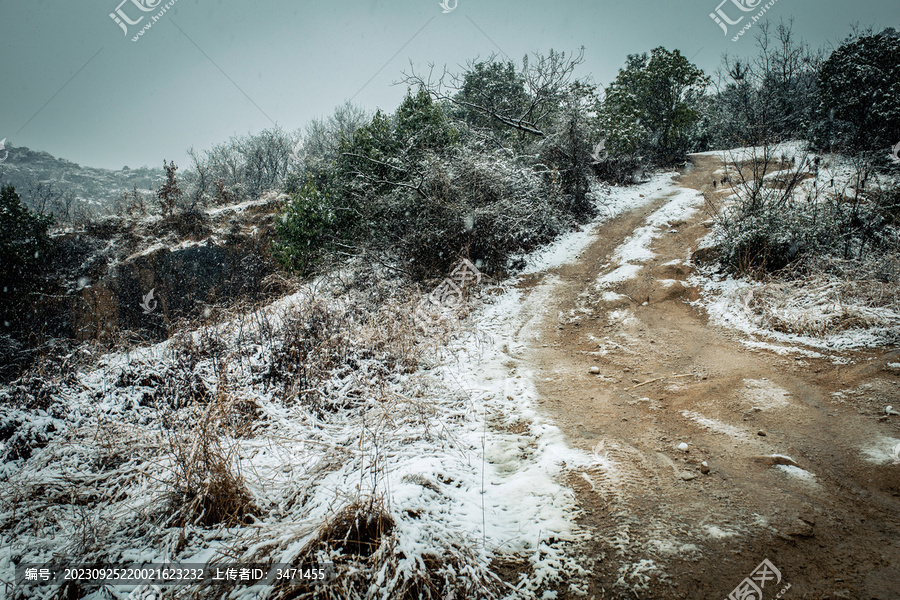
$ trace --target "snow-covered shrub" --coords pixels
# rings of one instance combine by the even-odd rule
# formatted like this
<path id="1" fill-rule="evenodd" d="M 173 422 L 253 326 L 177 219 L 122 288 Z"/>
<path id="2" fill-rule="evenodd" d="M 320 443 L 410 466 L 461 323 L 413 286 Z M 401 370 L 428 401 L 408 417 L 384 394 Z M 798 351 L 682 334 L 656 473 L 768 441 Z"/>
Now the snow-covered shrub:
<path id="1" fill-rule="evenodd" d="M 48 230 L 53 217 L 32 213 L 22 202 L 14 187 L 5 184 L 0 190 L 0 333 L 18 337 L 23 337 L 35 315 L 28 297 L 40 287 L 40 275 L 49 258 L 51 246 Z M 0 362 L 0 373 L 9 370 L 12 374 L 16 369 L 8 369 L 16 359 L 10 355 L 8 364 L 4 353 L 4 360 Z"/>
<path id="2" fill-rule="evenodd" d="M 334 227 L 337 223 L 330 198 L 310 182 L 293 193 L 282 214 L 275 222 L 275 228 L 277 239 L 273 244 L 273 253 L 285 269 L 293 272 L 306 273 L 311 270 L 322 252 L 328 248 L 335 239 L 345 237 Z"/>
<path id="3" fill-rule="evenodd" d="M 857 158 L 852 159 L 853 173 L 847 182 L 835 184 L 834 177 L 826 185 L 819 181 L 821 159 L 805 155 L 798 157 L 777 156 L 773 146 L 767 145 L 754 152 L 749 162 L 735 161 L 728 169 L 733 175 L 730 181 L 736 196 L 720 210 L 715 209 L 715 228 L 713 234 L 721 260 L 729 269 L 740 273 L 757 275 L 776 272 L 789 267 L 802 269 L 833 270 L 836 265 L 856 264 L 857 277 L 862 264 L 871 264 L 873 259 L 886 265 L 895 263 L 900 246 L 900 229 L 897 225 L 898 190 L 889 182 L 881 183 L 868 160 Z M 879 279 L 894 280 L 900 272 L 878 274 Z M 848 271 L 843 276 L 854 277 Z"/>
<path id="4" fill-rule="evenodd" d="M 317 411 L 335 409 L 323 392 L 323 385 L 331 377 L 332 371 L 345 364 L 350 353 L 350 341 L 347 336 L 345 316 L 339 309 L 313 301 L 296 316 L 287 318 L 263 376 L 263 381 L 277 390 L 277 394 L 286 405 L 298 402 Z"/>
<path id="5" fill-rule="evenodd" d="M 316 128 L 315 148 L 302 148 L 302 163 L 297 175 L 286 180 L 287 191 L 302 199 L 289 205 L 280 227 L 276 251 L 286 268 L 307 272 L 324 252 L 358 255 L 378 252 L 380 261 L 399 262 L 408 275 L 418 279 L 442 275 L 464 255 L 489 272 L 504 272 L 510 255 L 525 252 L 553 239 L 570 224 L 588 219 L 595 209 L 590 195 L 591 150 L 596 141 L 594 111 L 597 101 L 595 87 L 572 78 L 572 70 L 582 61 L 583 51 L 572 56 L 552 51 L 547 55 L 525 60 L 520 73 L 510 62 L 471 62 L 464 75 L 446 75 L 446 85 L 411 75 L 406 82 L 414 86 L 393 115 L 379 111 L 365 124 L 354 123 L 351 134 L 336 136 L 330 125 Z"/>
<path id="6" fill-rule="evenodd" d="M 424 160 L 428 168 L 423 177 L 424 197 L 399 192 L 379 199 L 376 212 L 384 228 L 384 235 L 414 274 L 421 277 L 447 272 L 463 253 L 489 272 L 506 269 L 509 255 L 532 249 L 553 239 L 575 218 L 565 213 L 566 203 L 557 181 L 547 181 L 534 169 L 519 161 L 512 151 L 462 147 L 445 161 L 433 155 Z"/>
<path id="7" fill-rule="evenodd" d="M 591 186 L 590 179 L 594 172 L 592 168 L 593 158 L 592 153 L 597 144 L 597 134 L 592 126 L 591 109 L 596 99 L 594 87 L 576 82 L 565 99 L 563 107 L 555 117 L 547 130 L 547 134 L 536 142 L 539 163 L 534 168 L 542 170 L 545 180 L 552 186 L 558 186 L 563 197 L 560 208 L 566 213 L 578 219 L 587 218 L 593 215 L 594 207 L 588 195 Z"/>

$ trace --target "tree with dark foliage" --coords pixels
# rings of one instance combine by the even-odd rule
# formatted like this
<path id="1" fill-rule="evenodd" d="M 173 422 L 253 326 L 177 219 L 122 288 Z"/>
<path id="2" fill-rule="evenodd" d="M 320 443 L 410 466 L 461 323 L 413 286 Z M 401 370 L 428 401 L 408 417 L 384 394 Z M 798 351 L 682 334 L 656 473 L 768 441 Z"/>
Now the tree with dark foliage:
<path id="1" fill-rule="evenodd" d="M 862 36 L 846 42 L 825 61 L 820 74 L 820 122 L 816 137 L 818 142 L 828 148 L 852 150 L 872 150 L 889 148 L 900 141 L 900 38 L 894 30 L 889 29 L 879 34 Z"/>
<path id="2" fill-rule="evenodd" d="M 52 221 L 52 216 L 32 213 L 21 201 L 13 186 L 5 185 L 0 190 L 0 320 L 0 331 L 7 333 L 15 329 L 22 313 L 28 304 L 23 298 L 32 291 L 38 281 L 38 277 L 49 254 L 50 244 L 48 229 Z"/>

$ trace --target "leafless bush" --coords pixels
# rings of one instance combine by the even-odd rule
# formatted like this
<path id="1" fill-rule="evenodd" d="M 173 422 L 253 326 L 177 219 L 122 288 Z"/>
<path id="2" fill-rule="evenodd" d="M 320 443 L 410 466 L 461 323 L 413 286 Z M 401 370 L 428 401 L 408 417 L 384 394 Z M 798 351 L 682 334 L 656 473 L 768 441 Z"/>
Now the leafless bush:
<path id="1" fill-rule="evenodd" d="M 167 217 L 171 216 L 182 197 L 183 193 L 179 185 L 176 175 L 178 168 L 173 162 L 169 165 L 164 159 L 164 168 L 166 176 L 165 182 L 157 189 L 157 195 L 161 208 L 163 216 Z"/>
<path id="2" fill-rule="evenodd" d="M 263 379 L 267 384 L 276 386 L 283 401 L 290 403 L 296 401 L 317 409 L 332 408 L 323 396 L 320 384 L 330 378 L 333 370 L 344 367 L 350 352 L 350 344 L 342 314 L 321 302 L 313 301 L 295 315 L 288 317 L 280 334 L 281 338 L 280 344 L 273 352 Z"/>
<path id="3" fill-rule="evenodd" d="M 131 192 L 122 192 L 116 200 L 114 205 L 114 209 L 117 214 L 125 214 L 132 217 L 146 215 L 146 208 L 143 193 L 138 190 L 136 185 Z"/>
<path id="4" fill-rule="evenodd" d="M 210 197 L 219 202 L 241 201 L 259 196 L 265 191 L 279 188 L 289 170 L 294 145 L 290 136 L 277 127 L 253 135 L 237 136 L 202 153 L 191 149 L 192 168 L 187 178 L 191 196 L 195 198 Z"/>

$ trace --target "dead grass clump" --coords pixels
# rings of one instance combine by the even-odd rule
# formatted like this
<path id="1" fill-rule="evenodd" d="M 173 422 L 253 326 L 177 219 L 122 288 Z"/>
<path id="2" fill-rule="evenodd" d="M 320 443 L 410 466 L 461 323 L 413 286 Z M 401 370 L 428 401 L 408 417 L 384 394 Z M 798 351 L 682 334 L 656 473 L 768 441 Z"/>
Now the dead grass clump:
<path id="1" fill-rule="evenodd" d="M 830 280 L 820 277 L 809 277 L 785 282 L 776 282 L 756 286 L 745 295 L 744 304 L 762 325 L 779 332 L 820 337 L 852 331 L 878 330 L 887 331 L 900 329 L 900 286 L 871 280 L 855 281 Z"/>
<path id="2" fill-rule="evenodd" d="M 418 569 L 397 588 L 395 597 L 407 600 L 439 599 L 496 598 L 500 580 L 496 575 L 487 580 L 483 574 L 476 574 L 471 565 L 465 564 L 461 553 L 450 552 L 440 555 L 431 553 L 423 555 Z"/>
<path id="3" fill-rule="evenodd" d="M 416 307 L 422 300 L 415 298 L 411 300 L 403 301 L 392 300 L 379 307 L 378 311 L 370 314 L 360 330 L 360 339 L 362 344 L 384 363 L 386 368 L 392 372 L 411 373 L 417 369 L 422 350 L 422 341 L 417 333 Z"/>
<path id="4" fill-rule="evenodd" d="M 176 366 L 167 368 L 160 378 L 160 382 L 153 392 L 153 400 L 157 407 L 165 407 L 177 410 L 195 403 L 207 404 L 211 397 L 211 393 L 203 379 L 198 373 L 183 365 Z"/>
<path id="5" fill-rule="evenodd" d="M 248 522 L 251 517 L 258 513 L 241 475 L 234 465 L 233 456 L 222 444 L 217 430 L 216 405 L 209 405 L 189 434 L 175 440 L 170 445 L 175 475 L 169 494 L 169 507 L 172 513 L 172 520 L 179 526 L 198 524 L 209 526 L 220 524 L 230 526 Z"/>
<path id="6" fill-rule="evenodd" d="M 352 503 L 342 509 L 321 528 L 319 534 L 306 548 L 303 553 L 313 557 L 318 550 L 328 553 L 336 550 L 342 554 L 368 558 L 374 553 L 385 537 L 390 535 L 395 525 L 393 518 L 389 515 L 377 499 L 370 499 Z"/>
<path id="7" fill-rule="evenodd" d="M 344 600 L 379 597 L 405 600 L 483 598 L 497 598 L 501 581 L 486 568 L 479 567 L 477 559 L 469 549 L 459 547 L 439 548 L 417 555 L 407 555 L 402 549 L 395 531 L 395 521 L 376 498 L 357 501 L 343 508 L 325 524 L 292 562 L 296 564 L 315 564 L 327 559 L 334 562 L 334 570 L 326 580 L 293 586 L 279 585 L 273 597 L 282 600 L 301 598 L 332 598 Z"/>
<path id="8" fill-rule="evenodd" d="M 225 344 L 205 330 L 200 333 L 197 340 L 189 333 L 175 337 L 170 344 L 174 359 L 162 374 L 144 375 L 140 381 L 152 380 L 154 386 L 153 399 L 158 407 L 166 407 L 177 410 L 195 403 L 209 404 L 215 396 L 200 373 L 202 363 L 210 363 L 213 370 L 219 373 L 223 370 L 225 362 L 223 356 L 226 350 Z M 134 377 L 129 377 L 122 383 L 130 385 Z"/>
<path id="9" fill-rule="evenodd" d="M 333 371 L 346 365 L 350 354 L 350 344 L 347 332 L 349 325 L 346 315 L 320 301 L 312 301 L 286 320 L 281 332 L 281 341 L 271 355 L 268 367 L 262 378 L 267 384 L 274 385 L 285 403 L 299 402 L 318 410 L 335 407 L 328 405 L 320 386 L 321 382 L 328 380 Z"/>
<path id="10" fill-rule="evenodd" d="M 201 208 L 194 206 L 186 209 L 178 213 L 173 213 L 160 220 L 156 229 L 159 233 L 174 232 L 180 237 L 200 241 L 210 233 L 209 218 Z"/>

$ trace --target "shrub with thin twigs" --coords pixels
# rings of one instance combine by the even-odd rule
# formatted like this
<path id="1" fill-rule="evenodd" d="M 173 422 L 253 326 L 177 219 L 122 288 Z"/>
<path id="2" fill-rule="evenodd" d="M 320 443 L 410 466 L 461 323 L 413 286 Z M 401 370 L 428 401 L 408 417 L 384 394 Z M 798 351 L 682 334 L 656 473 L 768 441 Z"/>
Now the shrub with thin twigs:
<path id="1" fill-rule="evenodd" d="M 863 159 L 854 159 L 851 181 L 836 185 L 833 177 L 829 183 L 820 182 L 821 158 L 805 154 L 790 159 L 785 155 L 777 156 L 775 145 L 765 145 L 748 160 L 730 160 L 727 170 L 734 199 L 723 206 L 708 194 L 707 205 L 715 220 L 714 238 L 722 262 L 730 271 L 760 277 L 787 269 L 807 274 L 825 258 L 862 263 L 876 257 L 888 260 L 900 250 L 896 188 L 880 185 L 872 165 Z M 895 270 L 888 278 L 896 279 L 900 273 Z"/>
<path id="2" fill-rule="evenodd" d="M 746 160 L 733 158 L 725 165 L 733 196 L 723 199 L 713 193 L 707 194 L 707 205 L 714 218 L 713 246 L 695 254 L 697 262 L 720 264 L 730 273 L 750 277 L 735 289 L 724 289 L 728 315 L 771 335 L 803 336 L 807 343 L 832 347 L 854 347 L 897 343 L 900 318 L 900 223 L 898 219 L 898 188 L 878 171 L 876 163 L 864 157 L 817 157 L 802 153 L 793 157 L 778 153 L 774 145 L 766 144 L 749 152 Z"/>

